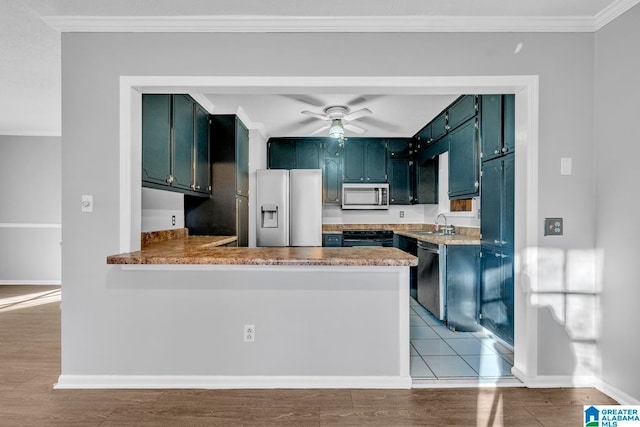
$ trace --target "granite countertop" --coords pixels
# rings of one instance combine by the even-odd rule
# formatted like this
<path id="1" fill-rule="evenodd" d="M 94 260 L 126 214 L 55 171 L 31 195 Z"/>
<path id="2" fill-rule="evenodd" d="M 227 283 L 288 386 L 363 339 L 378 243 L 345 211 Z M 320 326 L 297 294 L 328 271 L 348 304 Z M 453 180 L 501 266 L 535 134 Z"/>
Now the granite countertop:
<path id="1" fill-rule="evenodd" d="M 353 248 L 303 247 L 262 247 L 256 248 L 234 247 L 219 247 L 225 243 L 236 240 L 236 236 L 189 236 L 184 238 L 153 242 L 144 245 L 141 251 L 116 255 L 107 257 L 107 264 L 202 264 L 235 265 L 299 265 L 322 266 L 416 266 L 418 261 L 416 257 L 395 248 L 365 247 Z"/>
<path id="2" fill-rule="evenodd" d="M 323 224 L 323 234 L 339 234 L 345 230 L 391 230 L 396 234 L 436 244 L 457 245 L 480 245 L 480 230 L 476 227 L 469 227 L 459 226 L 455 228 L 457 234 L 451 235 L 435 235 L 423 234 L 427 231 L 433 231 L 435 227 L 433 224 Z"/>

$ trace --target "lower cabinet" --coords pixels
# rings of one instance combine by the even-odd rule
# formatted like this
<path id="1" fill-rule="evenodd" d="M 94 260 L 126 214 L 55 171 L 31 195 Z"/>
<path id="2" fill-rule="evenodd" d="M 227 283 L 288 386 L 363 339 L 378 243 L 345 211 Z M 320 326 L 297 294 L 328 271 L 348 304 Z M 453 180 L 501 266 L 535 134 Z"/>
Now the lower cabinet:
<path id="1" fill-rule="evenodd" d="M 446 323 L 450 329 L 458 331 L 475 331 L 480 329 L 478 322 L 478 311 L 480 259 L 480 245 L 446 245 L 445 258 L 446 271 L 445 275 L 446 297 Z"/>
<path id="2" fill-rule="evenodd" d="M 323 234 L 323 246 L 326 247 L 342 247 L 343 243 L 343 240 L 342 233 L 332 233 L 328 234 Z"/>
<path id="3" fill-rule="evenodd" d="M 483 327 L 492 332 L 509 344 L 513 345 L 514 329 L 514 293 L 513 270 L 513 255 L 501 248 L 482 245 L 480 261 L 481 271 L 480 304 L 480 323 Z"/>
<path id="4" fill-rule="evenodd" d="M 417 256 L 417 239 L 399 235 L 394 233 L 394 247 L 398 248 L 415 256 Z M 409 284 L 410 296 L 417 300 L 417 267 L 410 267 L 410 282 Z"/>

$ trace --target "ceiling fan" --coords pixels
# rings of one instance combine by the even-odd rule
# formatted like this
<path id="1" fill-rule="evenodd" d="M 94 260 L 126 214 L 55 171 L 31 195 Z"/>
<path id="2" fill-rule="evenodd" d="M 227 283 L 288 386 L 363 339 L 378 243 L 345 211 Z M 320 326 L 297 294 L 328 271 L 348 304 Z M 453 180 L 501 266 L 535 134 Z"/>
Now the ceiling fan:
<path id="1" fill-rule="evenodd" d="M 344 105 L 335 105 L 324 108 L 323 113 L 319 113 L 310 111 L 303 111 L 300 113 L 329 122 L 310 134 L 314 135 L 329 129 L 329 137 L 344 138 L 344 131 L 347 130 L 357 134 L 365 133 L 366 129 L 352 124 L 351 122 L 365 116 L 372 114 L 371 110 L 364 108 L 352 112 L 348 106 Z"/>

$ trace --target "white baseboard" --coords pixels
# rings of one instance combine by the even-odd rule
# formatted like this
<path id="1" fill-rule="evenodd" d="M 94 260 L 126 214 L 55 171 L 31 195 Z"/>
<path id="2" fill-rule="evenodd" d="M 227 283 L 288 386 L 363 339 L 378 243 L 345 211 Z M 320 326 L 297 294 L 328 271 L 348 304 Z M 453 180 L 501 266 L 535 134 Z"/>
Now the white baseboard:
<path id="1" fill-rule="evenodd" d="M 0 280 L 0 285 L 61 285 L 61 280 Z"/>
<path id="2" fill-rule="evenodd" d="M 162 375 L 158 376 L 136 375 L 60 375 L 58 383 L 54 385 L 54 389 L 245 389 L 260 388 L 264 389 L 285 388 L 356 388 L 379 389 L 410 389 L 412 384 L 410 377 L 392 376 L 191 376 L 187 375 L 183 376 Z"/>
<path id="3" fill-rule="evenodd" d="M 598 381 L 596 377 L 590 375 L 584 376 L 561 375 L 557 376 L 551 375 L 541 375 L 534 377 L 528 376 L 521 371 L 514 367 L 513 366 L 512 372 L 519 380 L 523 382 L 526 387 L 533 388 L 551 388 L 574 387 L 595 387 Z"/>
<path id="4" fill-rule="evenodd" d="M 615 400 L 622 405 L 640 405 L 640 400 L 633 397 L 620 390 L 605 382 L 601 380 L 598 380 L 595 386 L 598 390 Z"/>

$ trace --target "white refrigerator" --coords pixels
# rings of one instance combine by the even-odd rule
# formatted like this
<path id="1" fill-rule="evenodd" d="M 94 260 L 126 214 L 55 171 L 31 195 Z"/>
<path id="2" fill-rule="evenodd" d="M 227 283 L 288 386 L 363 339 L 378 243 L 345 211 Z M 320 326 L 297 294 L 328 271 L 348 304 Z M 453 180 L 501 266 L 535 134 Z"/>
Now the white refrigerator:
<path id="1" fill-rule="evenodd" d="M 257 246 L 322 246 L 322 169 L 296 169 L 292 170 L 272 169 L 257 170 L 257 189 L 256 193 L 257 201 L 256 242 Z"/>

